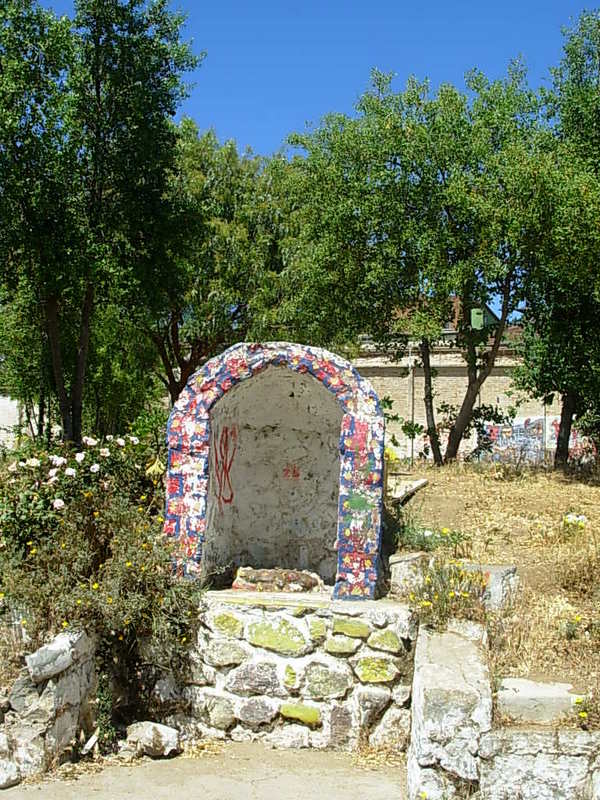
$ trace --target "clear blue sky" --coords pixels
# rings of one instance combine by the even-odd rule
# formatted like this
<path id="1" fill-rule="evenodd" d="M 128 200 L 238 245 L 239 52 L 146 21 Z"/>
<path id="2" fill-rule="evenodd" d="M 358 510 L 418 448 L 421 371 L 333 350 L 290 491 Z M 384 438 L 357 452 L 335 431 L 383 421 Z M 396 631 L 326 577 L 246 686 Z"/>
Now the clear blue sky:
<path id="1" fill-rule="evenodd" d="M 271 0 L 220 0 L 210 3 L 182 0 L 174 5 L 187 13 L 186 38 L 193 41 L 195 52 L 207 51 L 205 62 L 191 79 L 194 85 L 182 111 L 196 120 L 201 129 L 213 127 L 221 141 L 234 138 L 241 149 L 248 145 L 256 152 L 267 155 L 280 147 L 290 132 L 304 129 L 307 122 L 317 123 L 328 111 L 352 112 L 354 102 L 368 85 L 371 67 L 396 73 L 399 88 L 410 74 L 430 78 L 434 86 L 446 80 L 462 87 L 464 72 L 475 66 L 492 78 L 502 76 L 510 59 L 522 54 L 529 71 L 531 84 L 537 86 L 547 81 L 549 67 L 560 60 L 562 44 L 561 26 L 572 24 L 585 6 L 574 0 L 433 0 Z M 42 0 L 59 13 L 72 13 L 71 0 Z"/>

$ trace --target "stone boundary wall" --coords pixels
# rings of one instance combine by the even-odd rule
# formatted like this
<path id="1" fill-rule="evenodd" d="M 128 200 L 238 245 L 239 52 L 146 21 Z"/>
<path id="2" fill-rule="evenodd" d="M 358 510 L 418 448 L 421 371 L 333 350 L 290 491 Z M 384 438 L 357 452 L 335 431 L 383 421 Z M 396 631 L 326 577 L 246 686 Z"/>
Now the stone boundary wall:
<path id="1" fill-rule="evenodd" d="M 414 618 L 406 605 L 384 600 L 351 604 L 331 600 L 329 596 L 305 594 L 300 596 L 233 592 L 208 592 L 201 613 L 202 623 L 194 655 L 195 668 L 186 687 L 175 687 L 166 681 L 155 687 L 160 700 L 168 705 L 169 701 L 183 702 L 184 712 L 163 715 L 163 722 L 195 735 L 234 740 L 260 739 L 277 747 L 312 747 L 350 750 L 365 741 L 377 745 L 395 745 L 404 750 L 410 726 L 410 687 L 412 679 L 413 643 L 416 633 Z"/>
<path id="2" fill-rule="evenodd" d="M 17 784 L 24 778 L 44 772 L 61 758 L 81 730 L 89 732 L 93 717 L 91 702 L 95 694 L 96 682 L 94 659 L 95 648 L 92 639 L 82 632 L 61 634 L 26 658 L 26 665 L 6 696 L 0 695 L 0 788 L 6 788 Z"/>

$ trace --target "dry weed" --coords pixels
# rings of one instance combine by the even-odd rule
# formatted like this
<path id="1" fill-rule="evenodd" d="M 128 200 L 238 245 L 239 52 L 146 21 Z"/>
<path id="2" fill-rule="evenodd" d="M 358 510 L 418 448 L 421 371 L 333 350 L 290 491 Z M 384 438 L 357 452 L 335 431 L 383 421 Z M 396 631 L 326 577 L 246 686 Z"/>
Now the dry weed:
<path id="1" fill-rule="evenodd" d="M 517 676 L 570 682 L 578 692 L 589 693 L 600 681 L 600 489 L 595 481 L 545 470 L 513 469 L 504 466 L 456 464 L 441 469 L 419 464 L 413 473 L 415 477 L 428 477 L 429 484 L 410 505 L 425 525 L 459 530 L 471 536 L 472 559 L 481 563 L 516 564 L 523 586 L 519 599 L 505 616 L 490 618 L 494 673 L 498 676 Z M 585 515 L 586 522 L 580 529 L 573 529 L 563 523 L 565 514 Z"/>

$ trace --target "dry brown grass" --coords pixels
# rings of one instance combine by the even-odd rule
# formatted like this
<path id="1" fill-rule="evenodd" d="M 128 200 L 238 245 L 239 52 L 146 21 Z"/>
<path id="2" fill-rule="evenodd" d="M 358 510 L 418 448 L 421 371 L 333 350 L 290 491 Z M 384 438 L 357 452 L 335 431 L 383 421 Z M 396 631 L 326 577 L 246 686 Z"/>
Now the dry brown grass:
<path id="1" fill-rule="evenodd" d="M 425 525 L 463 531 L 472 537 L 472 559 L 491 564 L 511 563 L 517 566 L 523 588 L 517 603 L 509 613 L 491 622 L 495 676 L 515 676 L 564 681 L 572 684 L 578 692 L 600 691 L 600 488 L 595 480 L 540 470 L 518 471 L 503 467 L 456 464 L 441 469 L 419 464 L 410 472 L 415 478 L 426 477 L 430 483 L 411 503 L 411 509 Z M 587 522 L 584 528 L 566 533 L 562 518 L 569 512 L 586 515 Z"/>

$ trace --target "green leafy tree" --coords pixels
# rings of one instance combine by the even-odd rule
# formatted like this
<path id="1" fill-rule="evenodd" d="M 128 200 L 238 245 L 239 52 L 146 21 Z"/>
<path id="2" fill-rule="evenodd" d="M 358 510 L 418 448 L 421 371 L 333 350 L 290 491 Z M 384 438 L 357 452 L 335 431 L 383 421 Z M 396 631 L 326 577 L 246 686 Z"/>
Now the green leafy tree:
<path id="1" fill-rule="evenodd" d="M 545 153 L 537 132 L 538 102 L 526 87 L 523 70 L 515 64 L 504 81 L 490 82 L 477 72 L 467 79 L 471 97 L 446 84 L 432 97 L 427 84 L 411 80 L 400 94 L 391 91 L 390 76 L 375 72 L 372 89 L 358 101 L 357 116 L 329 115 L 316 131 L 292 138 L 291 143 L 304 149 L 306 156 L 295 160 L 297 203 L 296 249 L 284 274 L 290 290 L 281 308 L 304 335 L 325 343 L 349 342 L 366 332 L 400 355 L 409 339 L 418 341 L 424 373 L 427 428 L 436 464 L 456 458 L 461 441 L 471 423 L 478 394 L 492 370 L 509 319 L 523 301 L 524 277 L 532 267 L 548 219 Z M 451 296 L 459 298 L 455 344 L 465 355 L 469 384 L 450 429 L 446 453 L 442 455 L 435 418 L 430 349 L 451 316 Z M 471 326 L 471 311 L 495 303 L 501 308 L 497 318 L 491 315 L 480 330 Z"/>
<path id="2" fill-rule="evenodd" d="M 184 92 L 181 75 L 197 62 L 180 38 L 181 17 L 170 12 L 166 0 L 76 0 L 74 20 L 58 19 L 29 0 L 18 0 L 3 8 L 0 43 L 3 70 L 0 80 L 0 138 L 5 145 L 0 152 L 2 222 L 0 239 L 4 250 L 2 280 L 8 292 L 27 282 L 42 309 L 64 437 L 79 442 L 81 435 L 85 379 L 96 308 L 119 291 L 122 301 L 156 278 L 156 264 L 163 261 L 156 232 L 167 215 L 167 174 L 174 161 L 175 133 L 170 121 Z"/>
<path id="3" fill-rule="evenodd" d="M 179 125 L 176 163 L 170 172 L 167 190 L 170 206 L 168 222 L 161 234 L 164 260 L 160 267 L 160 280 L 148 285 L 149 291 L 138 307 L 140 328 L 154 348 L 160 363 L 157 373 L 174 404 L 191 375 L 208 358 L 252 334 L 257 308 L 264 313 L 269 302 L 265 293 L 256 299 L 265 274 L 279 271 L 278 230 L 276 220 L 278 209 L 271 195 L 271 175 L 263 160 L 248 152 L 240 154 L 233 140 L 221 146 L 212 131 L 201 135 L 192 120 L 185 120 Z"/>
<path id="4" fill-rule="evenodd" d="M 525 316 L 526 330 L 522 346 L 523 363 L 518 372 L 518 383 L 537 397 L 547 398 L 558 393 L 562 398 L 561 418 L 555 457 L 555 466 L 565 466 L 569 457 L 569 439 L 574 418 L 583 415 L 590 421 L 596 417 L 600 392 L 600 353 L 594 333 L 600 309 L 600 287 L 598 267 L 600 256 L 600 230 L 597 223 L 600 211 L 600 12 L 583 12 L 573 28 L 566 30 L 563 57 L 558 67 L 552 70 L 554 85 L 545 97 L 553 135 L 552 147 L 554 162 L 553 219 L 542 247 L 542 259 L 529 278 Z"/>

